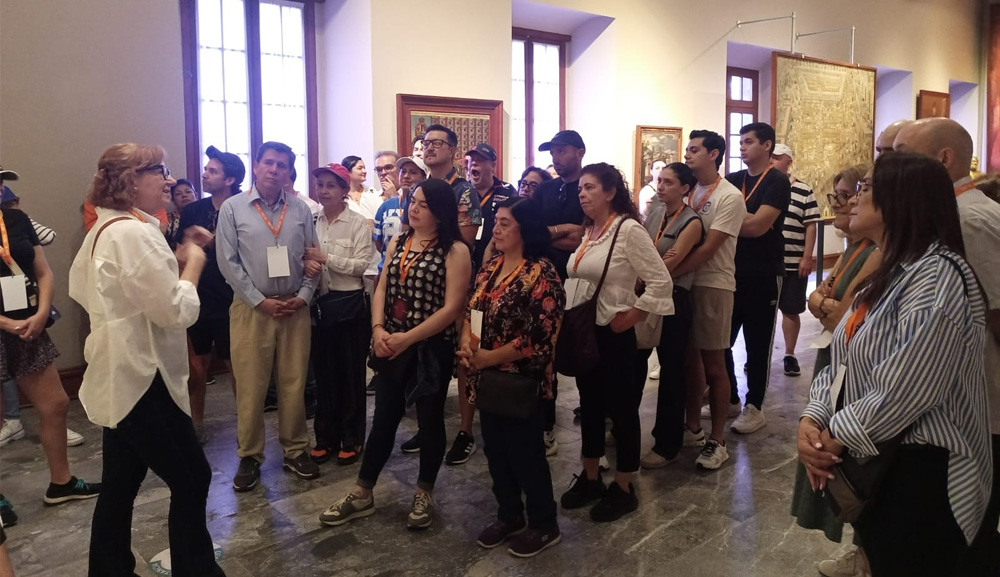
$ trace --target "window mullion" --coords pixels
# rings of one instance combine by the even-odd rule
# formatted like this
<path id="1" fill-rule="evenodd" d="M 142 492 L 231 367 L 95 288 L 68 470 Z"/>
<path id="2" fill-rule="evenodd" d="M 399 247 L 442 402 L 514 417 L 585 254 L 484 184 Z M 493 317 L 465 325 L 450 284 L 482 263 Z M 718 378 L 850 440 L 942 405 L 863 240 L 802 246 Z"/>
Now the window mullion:
<path id="1" fill-rule="evenodd" d="M 247 55 L 247 72 L 249 89 L 248 94 L 248 101 L 250 117 L 250 141 L 251 149 L 249 153 L 251 160 L 251 167 L 256 151 L 263 142 L 262 119 L 262 103 L 260 41 L 260 13 L 259 0 L 245 0 L 246 41 Z"/>
<path id="2" fill-rule="evenodd" d="M 533 57 L 534 43 L 530 40 L 525 40 L 525 114 L 526 162 L 528 166 L 533 166 L 535 149 L 534 144 L 534 101 L 533 97 L 534 93 L 534 55 Z"/>

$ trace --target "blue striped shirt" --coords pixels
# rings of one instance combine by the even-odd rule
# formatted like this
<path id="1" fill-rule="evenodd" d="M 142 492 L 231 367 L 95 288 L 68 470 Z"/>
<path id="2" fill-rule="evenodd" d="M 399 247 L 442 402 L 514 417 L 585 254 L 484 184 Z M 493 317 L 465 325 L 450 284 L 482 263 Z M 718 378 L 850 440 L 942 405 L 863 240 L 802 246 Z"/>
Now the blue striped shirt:
<path id="1" fill-rule="evenodd" d="M 845 341 L 846 314 L 835 331 L 831 350 L 833 362 L 814 379 L 804 416 L 812 418 L 857 457 L 877 455 L 876 443 L 885 442 L 911 426 L 902 443 L 935 445 L 949 450 L 948 490 L 952 513 L 970 543 L 983 519 L 992 480 L 989 428 L 983 353 L 986 337 L 984 303 L 972 271 L 961 257 L 935 244 L 918 261 L 900 266 L 896 279 L 870 311 L 847 348 Z M 843 390 L 844 407 L 834 415 L 830 388 L 841 365 L 847 366 Z M 962 274 L 944 257 L 945 253 L 961 265 Z"/>

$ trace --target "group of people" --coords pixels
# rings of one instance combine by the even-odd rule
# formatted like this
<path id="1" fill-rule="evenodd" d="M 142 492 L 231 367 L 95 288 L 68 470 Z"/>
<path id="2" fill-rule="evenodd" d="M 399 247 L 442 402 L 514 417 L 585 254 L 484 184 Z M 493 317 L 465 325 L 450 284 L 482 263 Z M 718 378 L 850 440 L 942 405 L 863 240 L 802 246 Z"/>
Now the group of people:
<path id="1" fill-rule="evenodd" d="M 316 200 L 294 192 L 295 154 L 285 143 L 265 142 L 254 155 L 252 187 L 241 191 L 246 169 L 238 156 L 210 147 L 201 184 L 210 197 L 195 201 L 191 184 L 172 180 L 161 148 L 125 143 L 104 151 L 87 198 L 93 222 L 70 271 L 70 294 L 91 316 L 81 400 L 90 420 L 103 427 L 103 476 L 101 486 L 71 478 L 65 465 L 65 398 L 50 360 L 57 354 L 44 331 L 54 283 L 28 217 L 4 208 L 4 277 L 21 273 L 39 287 L 32 315 L 3 316 L 3 380 L 14 377 L 43 413 L 41 434 L 52 471 L 52 501 L 98 496 L 91 537 L 90 574 L 131 575 L 135 565 L 129 542 L 132 503 L 149 468 L 172 490 L 169 535 L 176 574 L 221 575 L 204 519 L 211 470 L 203 454 L 205 381 L 212 354 L 231 368 L 238 411 L 236 491 L 252 491 L 259 482 L 265 442 L 264 404 L 268 386 L 275 387 L 284 470 L 311 480 L 334 455 L 341 466 L 360 462 L 356 486 L 319 515 L 324 525 L 338 526 L 375 513 L 374 488 L 393 451 L 398 425 L 414 406 L 419 432 L 400 449 L 419 453 L 420 465 L 407 527 L 424 529 L 435 521 L 435 486 L 441 465 L 466 463 L 477 447 L 472 430 L 476 408 L 498 511 L 476 543 L 529 558 L 562 541 L 547 456 L 558 450 L 553 430 L 559 372 L 574 372 L 580 396 L 581 471 L 558 500 L 563 509 L 587 508 L 594 522 L 614 522 L 640 506 L 633 475 L 677 463 L 683 446 L 701 447 L 695 466 L 716 471 L 728 460 L 725 427 L 745 436 L 767 425 L 763 412 L 778 308 L 785 316 L 786 344 L 807 307 L 826 329 L 797 442 L 801 467 L 793 509 L 801 524 L 840 540 L 840 527 L 823 495 L 844 460 L 888 453 L 886 469 L 854 531 L 860 547 L 844 558 L 818 564 L 824 575 L 985 574 L 996 569 L 1000 384 L 999 268 L 1000 206 L 985 197 L 968 178 L 973 143 L 962 127 L 946 118 L 894 124 L 879 139 L 880 148 L 896 148 L 869 166 L 848 167 L 837 175 L 828 201 L 849 244 L 827 279 L 806 299 L 817 213 L 812 190 L 789 175 L 793 153 L 764 122 L 740 130 L 740 152 L 747 169 L 722 177 L 727 140 L 708 129 L 691 131 L 682 162 L 653 164 L 654 190 L 642 215 L 620 170 L 603 162 L 584 165 L 586 147 L 579 133 L 564 129 L 543 145 L 558 176 L 529 166 L 515 188 L 496 177 L 497 152 L 485 143 L 463 152 L 453 130 L 432 124 L 407 158 L 381 151 L 374 158 L 381 192 L 366 188 L 365 162 L 356 156 L 314 168 Z M 653 349 L 661 371 L 652 449 L 643 455 L 639 406 Z M 451 378 L 458 377 L 461 425 L 448 451 L 444 405 Z M 746 345 L 747 399 L 739 399 L 733 348 L 741 331 Z M 311 447 L 303 390 L 310 370 L 316 381 L 315 445 Z M 617 446 L 612 483 L 601 477 L 606 444 Z M 597 345 L 575 366 L 583 353 L 558 346 L 583 338 Z M 786 375 L 800 372 L 792 343 L 783 362 Z M 375 395 L 375 413 L 368 431 L 365 392 Z M 464 153 L 466 180 L 454 163 Z M 177 218 L 165 211 L 168 199 L 179 209 Z M 376 373 L 366 391 L 366 365 Z"/>

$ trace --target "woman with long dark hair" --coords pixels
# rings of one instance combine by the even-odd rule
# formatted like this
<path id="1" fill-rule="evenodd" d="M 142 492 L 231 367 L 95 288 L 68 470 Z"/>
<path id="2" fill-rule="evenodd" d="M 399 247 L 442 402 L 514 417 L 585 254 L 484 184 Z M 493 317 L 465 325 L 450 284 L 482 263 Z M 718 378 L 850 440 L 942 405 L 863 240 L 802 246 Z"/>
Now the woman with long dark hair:
<path id="1" fill-rule="evenodd" d="M 383 279 L 376 288 L 372 310 L 373 346 L 380 377 L 376 390 L 375 412 L 355 489 L 321 515 L 320 521 L 333 527 L 374 513 L 373 488 L 392 451 L 396 431 L 407 406 L 415 403 L 421 439 L 420 466 L 414 503 L 406 524 L 411 529 L 430 527 L 434 505 L 432 492 L 445 452 L 444 404 L 454 364 L 456 341 L 456 321 L 464 313 L 471 272 L 471 259 L 468 246 L 463 243 L 458 224 L 458 207 L 452 188 L 444 180 L 432 179 L 422 183 L 415 189 L 409 209 L 410 230 L 395 237 L 388 245 Z"/>
<path id="2" fill-rule="evenodd" d="M 600 500 L 591 510 L 591 519 L 600 522 L 614 521 L 637 508 L 638 502 L 631 481 L 639 467 L 641 436 L 638 410 L 642 391 L 632 374 L 635 369 L 636 341 L 634 326 L 649 314 L 669 315 L 673 313 L 671 276 L 645 228 L 640 224 L 637 211 L 621 172 L 611 164 L 597 163 L 582 168 L 579 197 L 587 228 L 582 243 L 569 259 L 567 289 L 567 309 L 593 298 L 607 262 L 607 274 L 597 300 L 596 334 L 600 357 L 597 367 L 588 373 L 577 376 L 581 407 L 583 470 L 560 500 L 565 509 L 579 508 Z M 599 460 L 605 453 L 605 416 L 612 418 L 617 444 L 617 464 L 614 482 L 605 488 L 599 472 Z M 636 280 L 644 280 L 645 292 L 638 298 L 635 293 Z"/>
<path id="3" fill-rule="evenodd" d="M 363 159 L 357 156 L 351 155 L 344 158 L 340 164 L 346 168 L 350 175 L 349 189 L 347 201 L 350 209 L 361 214 L 372 227 L 376 212 L 383 201 L 380 195 L 372 187 L 366 187 L 367 171 Z"/>
<path id="4" fill-rule="evenodd" d="M 896 153 L 881 155 L 870 178 L 864 178 L 852 203 L 850 232 L 872 239 L 882 252 L 882 262 L 865 283 L 852 312 L 841 321 L 833 335 L 830 364 L 812 383 L 809 402 L 799 424 L 798 451 L 814 490 L 822 490 L 835 481 L 834 467 L 843 459 L 877 458 L 886 465 L 884 476 L 872 489 L 871 500 L 853 525 L 860 536 L 874 577 L 890 575 L 927 576 L 964 574 L 959 567 L 981 523 L 989 495 L 991 468 L 983 350 L 986 336 L 984 303 L 974 275 L 963 257 L 964 247 L 952 181 L 939 161 L 916 154 Z M 836 473 L 856 484 L 859 478 L 846 476 L 843 465 Z M 879 464 L 871 460 L 862 465 L 869 469 Z"/>
<path id="5" fill-rule="evenodd" d="M 514 196 L 499 204 L 492 239 L 499 254 L 486 263 L 477 278 L 460 340 L 461 363 L 468 371 L 468 399 L 480 409 L 483 442 L 498 506 L 497 518 L 482 531 L 476 543 L 485 548 L 492 548 L 517 535 L 507 551 L 516 556 L 531 557 L 559 542 L 561 537 L 556 519 L 556 508 L 542 434 L 544 418 L 540 399 L 552 399 L 555 380 L 553 365 L 555 346 L 565 303 L 565 294 L 557 270 L 545 256 L 551 242 L 550 234 L 534 201 Z M 532 384 L 529 413 L 515 415 L 507 414 L 499 407 L 477 402 L 483 387 L 494 386 L 493 394 L 499 386 L 487 378 L 501 373 L 528 377 Z"/>

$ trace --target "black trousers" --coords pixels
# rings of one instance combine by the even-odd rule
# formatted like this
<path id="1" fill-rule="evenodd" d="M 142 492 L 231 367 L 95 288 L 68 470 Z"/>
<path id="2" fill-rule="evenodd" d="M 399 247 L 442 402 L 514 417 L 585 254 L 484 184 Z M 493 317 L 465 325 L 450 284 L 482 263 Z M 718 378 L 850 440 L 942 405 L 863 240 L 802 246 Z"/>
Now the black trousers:
<path id="1" fill-rule="evenodd" d="M 546 399 L 542 399 L 540 402 L 543 419 L 543 430 L 550 433 L 553 429 L 556 422 L 556 403 L 558 396 L 558 378 L 554 379 L 552 390 L 553 396 L 552 400 Z"/>
<path id="2" fill-rule="evenodd" d="M 366 425 L 366 360 L 371 339 L 370 313 L 355 319 L 335 324 L 327 328 L 313 326 L 312 331 L 311 362 L 316 375 L 316 413 L 314 424 L 317 448 L 337 451 L 342 448 L 346 451 L 352 451 L 364 444 Z"/>
<path id="3" fill-rule="evenodd" d="M 652 434 L 655 440 L 653 451 L 668 459 L 676 457 L 683 445 L 684 419 L 686 391 L 684 377 L 685 353 L 692 322 L 692 304 L 690 292 L 680 287 L 675 287 L 673 294 L 675 309 L 674 315 L 664 317 L 660 341 L 656 350 L 661 369 L 661 374 L 657 396 L 656 418 Z M 636 355 L 636 364 L 633 373 L 639 390 L 640 400 L 647 378 L 648 359 L 651 353 L 651 349 L 639 349 Z"/>
<path id="4" fill-rule="evenodd" d="M 636 365 L 635 358 L 637 353 L 635 333 L 633 329 L 617 334 L 607 326 L 597 326 L 597 339 L 601 357 L 598 367 L 589 374 L 576 377 L 581 407 L 582 453 L 584 458 L 599 458 L 604 455 L 605 443 L 605 416 L 612 418 L 617 449 L 617 472 L 636 472 L 639 467 L 641 432 L 638 412 L 642 391 L 633 375 Z"/>
<path id="5" fill-rule="evenodd" d="M 954 517 L 948 495 L 948 470 L 949 452 L 945 449 L 928 445 L 907 445 L 899 447 L 874 500 L 854 528 L 860 536 L 874 577 L 936 577 L 966 575 L 958 570 L 968 550 L 964 535 Z"/>
<path id="6" fill-rule="evenodd" d="M 498 415 L 480 410 L 481 433 L 484 451 L 493 483 L 492 489 L 498 504 L 498 518 L 505 521 L 511 521 L 522 517 L 526 504 L 529 527 L 546 530 L 556 523 L 556 504 L 554 500 L 551 476 L 542 437 L 543 427 L 543 416 L 540 410 L 527 419 L 519 419 Z"/>
<path id="7" fill-rule="evenodd" d="M 420 439 L 419 469 L 417 486 L 426 491 L 432 491 L 445 454 L 446 446 L 446 435 L 444 421 L 444 406 L 454 365 L 455 349 L 452 342 L 442 338 L 432 337 L 431 349 L 441 368 L 438 392 L 421 397 L 415 402 Z M 395 435 L 406 408 L 406 382 L 383 372 L 377 381 L 374 416 L 357 481 L 359 486 L 370 489 L 374 487 L 382 470 L 390 457 L 395 443 Z"/>
<path id="8" fill-rule="evenodd" d="M 768 383 L 778 301 L 781 290 L 782 277 L 778 276 L 741 275 L 737 274 L 731 330 L 731 344 L 725 355 L 726 364 L 731 387 L 731 403 L 739 403 L 738 389 L 732 349 L 735 344 L 741 329 L 743 330 L 747 362 L 747 384 L 748 390 L 746 401 L 761 410 Z"/>
<path id="9" fill-rule="evenodd" d="M 215 561 L 213 543 L 206 526 L 206 504 L 212 473 L 194 430 L 191 418 L 175 404 L 158 372 L 150 387 L 128 415 L 113 429 L 103 428 L 103 461 L 102 490 L 96 504 L 92 525 L 89 559 L 89 577 L 133 577 L 136 563 L 131 548 L 133 506 L 136 497 L 149 468 L 162 479 L 171 491 L 168 524 L 172 574 L 178 577 L 224 576 L 224 572 Z"/>
<path id="10" fill-rule="evenodd" d="M 981 575 L 1000 576 L 1000 533 L 998 533 L 998 524 L 1000 524 L 1000 434 L 992 434 L 993 481 L 991 497 L 980 529 L 971 547 L 971 552 L 966 569 L 961 573 L 965 575 Z"/>

